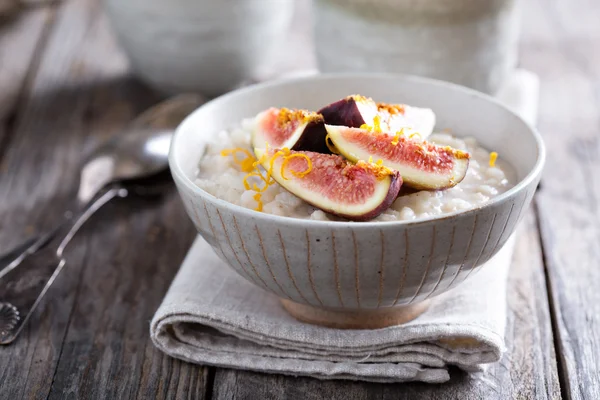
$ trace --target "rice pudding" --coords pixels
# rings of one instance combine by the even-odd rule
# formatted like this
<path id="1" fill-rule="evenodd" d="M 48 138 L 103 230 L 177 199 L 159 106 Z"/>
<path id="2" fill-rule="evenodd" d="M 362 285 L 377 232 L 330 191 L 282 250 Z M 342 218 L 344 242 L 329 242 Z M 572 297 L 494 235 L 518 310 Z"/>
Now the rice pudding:
<path id="1" fill-rule="evenodd" d="M 426 139 L 429 143 L 449 147 L 470 153 L 469 165 L 463 180 L 455 186 L 444 190 L 413 190 L 402 188 L 400 194 L 387 209 L 371 221 L 408 221 L 439 216 L 459 211 L 464 211 L 480 206 L 514 186 L 515 176 L 510 166 L 479 145 L 474 138 L 458 138 L 447 132 L 434 132 Z M 344 219 L 325 212 L 301 199 L 276 183 L 267 187 L 257 201 L 257 192 L 251 189 L 247 191 L 244 181 L 248 174 L 239 164 L 234 156 L 223 156 L 222 151 L 230 149 L 243 149 L 253 155 L 252 132 L 255 128 L 256 120 L 251 118 L 242 121 L 238 127 L 220 132 L 207 146 L 205 152 L 200 159 L 195 182 L 202 189 L 218 198 L 249 209 L 258 209 L 265 213 L 303 219 L 340 221 Z M 251 185 L 260 183 L 257 177 L 250 177 L 248 181 Z"/>

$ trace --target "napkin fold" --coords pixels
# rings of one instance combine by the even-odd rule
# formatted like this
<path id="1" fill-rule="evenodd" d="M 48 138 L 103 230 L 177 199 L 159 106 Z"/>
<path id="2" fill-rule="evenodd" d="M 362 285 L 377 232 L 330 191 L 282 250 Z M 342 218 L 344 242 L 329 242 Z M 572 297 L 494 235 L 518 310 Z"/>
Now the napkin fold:
<path id="1" fill-rule="evenodd" d="M 219 259 L 203 238 L 197 237 L 151 323 L 151 338 L 158 348 L 171 356 L 199 364 L 328 379 L 350 379 L 380 382 L 420 381 L 437 383 L 449 380 L 448 366 L 453 365 L 467 371 L 480 371 L 485 364 L 498 361 L 504 349 L 504 334 L 506 318 L 506 294 L 507 276 L 514 245 L 514 237 L 482 268 L 458 287 L 433 299 L 430 308 L 416 319 L 403 325 L 374 330 L 339 330 L 298 322 L 283 309 L 277 297 L 258 288 L 237 275 Z M 536 76 L 526 71 L 518 71 L 497 96 L 531 123 L 535 123 L 539 83 Z"/>

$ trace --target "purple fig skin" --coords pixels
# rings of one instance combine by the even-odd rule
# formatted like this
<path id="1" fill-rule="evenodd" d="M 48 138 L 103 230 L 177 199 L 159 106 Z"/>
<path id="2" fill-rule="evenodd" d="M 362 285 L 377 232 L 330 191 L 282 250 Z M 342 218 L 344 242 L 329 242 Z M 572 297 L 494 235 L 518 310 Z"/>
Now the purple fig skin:
<path id="1" fill-rule="evenodd" d="M 351 97 L 347 97 L 331 104 L 318 111 L 318 113 L 322 114 L 325 120 L 325 123 L 331 125 L 340 125 L 357 128 L 366 123 L 358 107 L 355 99 Z"/>
<path id="2" fill-rule="evenodd" d="M 332 154 L 326 144 L 326 138 L 327 132 L 323 121 L 310 122 L 305 128 L 302 134 L 291 149 L 297 151 L 310 151 L 325 154 Z"/>
<path id="3" fill-rule="evenodd" d="M 294 123 L 299 123 L 303 126 L 301 134 L 297 136 L 296 141 L 291 143 L 290 138 L 284 139 L 286 147 L 298 151 L 310 151 L 327 154 L 332 154 L 326 144 L 326 137 L 327 133 L 322 115 L 315 113 L 301 113 L 302 110 L 290 110 L 286 109 L 286 112 L 292 115 L 296 118 L 303 118 L 308 117 L 309 121 L 307 124 L 302 124 L 301 121 L 295 120 Z M 283 109 L 271 108 L 259 114 L 263 117 L 257 117 L 256 122 L 257 126 L 252 139 L 254 146 L 262 147 L 264 141 L 275 147 L 281 147 L 282 143 L 273 142 L 269 143 L 268 136 L 277 135 L 279 127 L 276 121 Z M 290 133 L 288 128 L 284 128 L 291 134 L 295 134 L 297 131 Z M 256 134 L 259 139 L 254 139 Z M 261 143 L 254 143 L 255 140 Z M 299 125 L 296 129 L 300 129 Z"/>
<path id="4" fill-rule="evenodd" d="M 379 206 L 361 215 L 346 215 L 342 213 L 338 213 L 333 210 L 323 210 L 333 215 L 357 222 L 365 222 L 373 219 L 377 217 L 387 210 L 397 198 L 403 182 L 402 178 L 399 172 L 395 171 L 390 177 L 391 181 L 388 192 L 385 198 Z"/>

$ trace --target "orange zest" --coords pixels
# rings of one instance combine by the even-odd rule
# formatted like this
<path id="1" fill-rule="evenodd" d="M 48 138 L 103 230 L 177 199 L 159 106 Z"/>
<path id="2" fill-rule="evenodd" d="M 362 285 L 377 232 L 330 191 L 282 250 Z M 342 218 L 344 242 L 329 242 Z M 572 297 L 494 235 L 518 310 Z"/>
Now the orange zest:
<path id="1" fill-rule="evenodd" d="M 376 115 L 373 120 L 373 128 L 375 132 L 381 132 L 381 117 L 378 115 Z"/>
<path id="2" fill-rule="evenodd" d="M 373 164 L 377 166 L 383 166 L 383 159 L 379 159 L 375 162 L 373 162 L 373 157 L 371 156 L 369 156 L 368 162 L 369 164 Z"/>
<path id="3" fill-rule="evenodd" d="M 225 149 L 220 152 L 221 156 L 226 156 L 233 155 L 233 160 L 236 164 L 240 166 L 240 169 L 244 172 L 250 172 L 254 169 L 252 165 L 256 158 L 251 154 L 249 150 L 242 148 L 235 148 L 231 149 Z M 237 154 L 241 153 L 246 157 L 238 159 Z"/>
<path id="4" fill-rule="evenodd" d="M 377 114 L 373 119 L 373 126 L 371 126 L 367 124 L 363 124 L 358 128 L 365 130 L 366 130 L 372 133 L 374 132 L 376 133 L 380 133 L 382 132 L 381 125 L 381 117 Z"/>
<path id="5" fill-rule="evenodd" d="M 490 155 L 489 162 L 489 166 L 491 167 L 495 167 L 495 164 L 498 157 L 498 153 L 496 152 L 491 152 Z"/>
<path id="6" fill-rule="evenodd" d="M 363 168 L 370 171 L 375 175 L 376 179 L 380 180 L 386 177 L 394 174 L 394 170 L 393 170 L 382 165 L 379 162 L 375 163 L 370 162 L 372 161 L 366 162 L 362 160 L 359 160 L 355 165 L 358 167 Z"/>
<path id="7" fill-rule="evenodd" d="M 312 171 L 312 163 L 310 159 L 307 155 L 300 153 L 291 154 L 285 155 L 281 167 L 280 173 L 283 179 L 288 180 L 285 176 L 284 170 L 287 165 L 291 159 L 296 158 L 304 158 L 307 162 L 307 166 L 306 170 L 302 171 L 297 171 L 290 169 L 290 171 L 293 175 L 297 177 L 302 178 Z"/>
<path id="8" fill-rule="evenodd" d="M 300 121 L 300 123 L 305 123 L 322 121 L 323 119 L 322 115 L 317 113 L 299 109 L 300 110 L 291 110 L 287 108 L 281 108 L 278 113 L 277 120 L 278 126 L 283 127 L 287 124 L 296 121 Z"/>
<path id="9" fill-rule="evenodd" d="M 262 212 L 263 206 L 263 204 L 261 200 L 262 194 L 261 192 L 257 192 L 253 197 L 253 198 L 257 203 L 257 208 L 254 210 L 261 212 Z"/>
<path id="10" fill-rule="evenodd" d="M 391 143 L 391 144 L 395 146 L 398 145 L 400 137 L 404 135 L 404 128 L 401 128 L 400 131 L 397 131 L 394 136 L 394 138 Z"/>
<path id="11" fill-rule="evenodd" d="M 271 157 L 268 170 L 267 171 L 267 181 L 271 178 L 274 166 L 274 163 L 276 159 L 280 156 L 285 156 L 287 152 L 288 155 L 289 153 L 289 149 L 287 148 L 282 148 L 284 149 L 278 151 Z"/>
<path id="12" fill-rule="evenodd" d="M 377 103 L 377 107 L 379 111 L 385 111 L 391 115 L 400 114 L 405 114 L 405 105 L 401 104 L 393 104 L 381 103 Z"/>
<path id="13" fill-rule="evenodd" d="M 265 151 L 261 157 L 257 159 L 251 154 L 249 150 L 241 148 L 227 149 L 221 151 L 221 156 L 233 156 L 233 161 L 239 166 L 241 171 L 248 173 L 243 179 L 243 183 L 245 190 L 253 190 L 255 193 L 253 198 L 257 203 L 255 210 L 261 212 L 264 205 L 262 199 L 262 195 L 269 187 L 275 183 L 273 176 L 273 170 L 275 166 L 275 162 L 278 157 L 283 157 L 280 172 L 282 178 L 288 180 L 289 178 L 285 177 L 285 169 L 292 158 L 304 158 L 307 162 L 307 168 L 303 171 L 288 170 L 296 177 L 302 178 L 312 171 L 312 163 L 310 159 L 307 155 L 300 153 L 296 153 L 292 154 L 289 148 L 285 148 L 278 150 L 271 156 L 268 155 L 269 151 L 269 146 L 267 145 Z M 259 182 L 250 182 L 250 178 L 258 178 Z M 246 156 L 242 158 L 236 157 L 239 152 Z M 268 168 L 263 167 L 268 161 Z"/>
<path id="14" fill-rule="evenodd" d="M 243 185 L 246 190 L 252 190 L 257 193 L 252 197 L 257 203 L 256 211 L 262 211 L 263 207 L 262 194 L 268 187 L 274 183 L 268 174 L 264 175 L 262 171 L 258 167 L 262 160 L 258 160 L 253 156 L 249 150 L 241 148 L 239 148 L 221 150 L 221 156 L 233 156 L 233 161 L 239 166 L 241 171 L 248 173 L 243 179 Z M 249 179 L 253 177 L 258 178 L 260 182 L 250 184 Z M 240 153 L 244 154 L 246 158 L 238 158 L 236 155 Z M 259 186 L 261 181 L 263 183 L 262 187 Z M 265 157 L 264 154 L 261 159 Z"/>

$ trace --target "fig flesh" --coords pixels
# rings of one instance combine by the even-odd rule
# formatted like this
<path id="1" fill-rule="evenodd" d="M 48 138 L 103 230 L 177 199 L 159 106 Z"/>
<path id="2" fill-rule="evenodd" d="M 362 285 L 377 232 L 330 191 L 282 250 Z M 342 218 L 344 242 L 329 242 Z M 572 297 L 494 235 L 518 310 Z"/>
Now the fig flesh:
<path id="1" fill-rule="evenodd" d="M 330 152 L 325 143 L 326 132 L 324 126 L 324 119 L 320 114 L 303 110 L 292 110 L 285 108 L 270 108 L 256 115 L 254 128 L 252 134 L 252 148 L 259 148 L 271 147 L 276 148 L 287 148 L 295 150 L 305 150 L 326 153 Z"/>
<path id="2" fill-rule="evenodd" d="M 353 162 L 372 159 L 380 162 L 384 166 L 400 172 L 405 185 L 417 189 L 437 190 L 450 188 L 462 181 L 466 174 L 470 157 L 469 153 L 454 149 L 448 146 L 444 147 L 432 144 L 425 141 L 412 139 L 405 135 L 392 136 L 388 134 L 373 132 L 364 129 L 339 126 L 325 125 L 329 138 L 344 157 Z"/>
<path id="3" fill-rule="evenodd" d="M 384 133 L 388 132 L 392 134 L 403 129 L 409 134 L 417 134 L 423 139 L 427 138 L 433 131 L 436 120 L 435 115 L 431 109 L 414 107 L 401 104 L 376 103 L 370 98 L 358 95 L 352 95 L 331 104 L 318 111 L 324 118 L 326 124 L 359 128 L 365 124 L 372 127 L 376 130 Z"/>
<path id="4" fill-rule="evenodd" d="M 402 184 L 402 179 L 399 173 L 378 165 L 361 161 L 356 164 L 350 163 L 339 155 L 331 155 L 305 151 L 296 151 L 273 149 L 254 149 L 261 164 L 272 178 L 288 191 L 312 205 L 326 212 L 355 221 L 365 221 L 376 217 L 388 209 L 397 196 Z"/>

